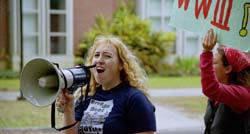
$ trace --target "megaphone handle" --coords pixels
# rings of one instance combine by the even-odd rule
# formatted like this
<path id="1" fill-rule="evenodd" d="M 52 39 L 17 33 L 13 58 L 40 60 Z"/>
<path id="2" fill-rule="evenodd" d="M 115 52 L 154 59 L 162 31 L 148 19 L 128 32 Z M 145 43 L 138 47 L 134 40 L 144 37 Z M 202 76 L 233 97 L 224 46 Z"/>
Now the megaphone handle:
<path id="1" fill-rule="evenodd" d="M 64 106 L 58 106 L 56 107 L 57 111 L 59 111 L 60 113 L 64 113 Z M 66 91 L 69 92 L 71 94 L 73 94 L 73 92 L 68 90 Z"/>
<path id="2" fill-rule="evenodd" d="M 73 124 L 71 124 L 60 128 L 56 128 L 55 121 L 55 102 L 53 102 L 51 106 L 51 128 L 53 128 L 57 130 L 58 131 L 60 131 L 71 128 L 72 127 L 78 123 L 76 120 Z"/>

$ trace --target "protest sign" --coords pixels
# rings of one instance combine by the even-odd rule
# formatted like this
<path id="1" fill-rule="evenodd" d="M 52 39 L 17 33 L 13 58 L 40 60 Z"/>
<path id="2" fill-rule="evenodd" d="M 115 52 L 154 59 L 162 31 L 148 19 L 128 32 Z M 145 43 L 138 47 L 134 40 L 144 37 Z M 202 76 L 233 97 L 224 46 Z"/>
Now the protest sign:
<path id="1" fill-rule="evenodd" d="M 249 21 L 250 7 L 250 0 L 174 0 L 173 8 L 171 16 L 170 25 L 188 30 L 189 31 L 197 33 L 204 36 L 208 29 L 213 28 L 216 33 L 217 33 L 218 37 L 218 43 L 225 45 L 230 46 L 243 51 L 250 51 L 250 31 L 249 33 L 250 27 Z"/>

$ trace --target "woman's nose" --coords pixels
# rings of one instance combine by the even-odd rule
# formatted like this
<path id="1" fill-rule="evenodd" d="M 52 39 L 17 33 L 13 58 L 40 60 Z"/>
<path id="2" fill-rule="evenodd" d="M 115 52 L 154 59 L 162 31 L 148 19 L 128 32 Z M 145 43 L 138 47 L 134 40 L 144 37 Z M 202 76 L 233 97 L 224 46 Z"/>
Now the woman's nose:
<path id="1" fill-rule="evenodd" d="M 100 55 L 96 60 L 97 64 L 98 62 L 101 63 L 103 62 L 103 56 Z"/>

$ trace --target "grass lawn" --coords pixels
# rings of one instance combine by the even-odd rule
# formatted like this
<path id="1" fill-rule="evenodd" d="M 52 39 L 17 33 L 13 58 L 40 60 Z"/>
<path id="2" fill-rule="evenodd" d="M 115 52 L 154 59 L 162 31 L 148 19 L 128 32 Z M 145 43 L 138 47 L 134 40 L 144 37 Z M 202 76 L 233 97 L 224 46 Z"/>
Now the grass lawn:
<path id="1" fill-rule="evenodd" d="M 196 96 L 194 97 L 156 97 L 152 98 L 152 102 L 155 103 L 159 104 L 166 107 L 171 106 L 177 107 L 177 109 L 186 113 L 192 116 L 192 115 L 196 115 L 203 114 L 205 111 L 207 103 L 207 98 L 203 96 Z"/>
<path id="2" fill-rule="evenodd" d="M 0 107 L 1 111 L 0 114 L 0 128 L 4 128 L 37 127 L 50 127 L 50 107 L 39 108 L 32 105 L 26 101 L 0 101 Z M 184 112 L 195 114 L 200 114 L 204 113 L 205 108 L 206 104 L 206 100 L 205 97 L 165 97 L 163 98 L 152 98 L 153 103 L 158 103 L 166 107 L 170 105 L 176 107 Z M 151 88 L 181 88 L 200 87 L 200 77 L 149 77 L 149 83 Z M 19 91 L 19 79 L 0 79 L 0 91 Z M 57 127 L 60 127 L 62 122 L 62 115 L 55 114 L 57 115 Z"/>
<path id="3" fill-rule="evenodd" d="M 26 101 L 0 101 L 0 106 L 1 110 L 0 115 L 0 128 L 12 128 L 31 127 L 50 127 L 50 107 L 45 107 L 39 108 L 41 107 L 36 107 L 32 105 Z M 60 115 L 56 114 L 57 118 L 57 122 L 58 121 L 62 122 L 62 115 Z"/>
<path id="4" fill-rule="evenodd" d="M 175 89 L 182 88 L 188 88 L 195 87 L 193 88 L 200 87 L 200 77 L 198 76 L 194 76 L 196 77 L 149 77 L 149 84 L 150 88 L 167 88 L 165 89 L 172 88 L 177 88 Z M 20 82 L 19 79 L 0 79 L 0 91 L 18 91 L 19 89 Z"/>
<path id="5" fill-rule="evenodd" d="M 36 107 L 32 105 L 26 101 L 0 101 L 0 106 L 1 110 L 0 115 L 0 128 L 10 128 L 31 127 L 50 127 L 50 107 L 43 107 L 45 108 Z M 203 115 L 205 111 L 207 98 L 203 97 L 163 97 L 159 98 L 152 98 L 152 102 L 155 104 L 156 103 L 166 107 L 170 107 L 168 106 L 174 107 L 190 116 L 191 117 L 195 117 Z M 62 117 L 63 117 L 60 113 L 60 115 L 56 114 L 57 118 L 57 126 L 62 126 Z"/>
<path id="6" fill-rule="evenodd" d="M 20 84 L 19 79 L 0 79 L 0 91 L 18 91 L 19 89 L 19 82 Z"/>
<path id="7" fill-rule="evenodd" d="M 149 86 L 152 88 L 177 88 L 175 89 L 182 88 L 192 88 L 201 87 L 200 82 L 200 77 L 198 76 L 192 76 L 187 77 L 149 77 Z"/>

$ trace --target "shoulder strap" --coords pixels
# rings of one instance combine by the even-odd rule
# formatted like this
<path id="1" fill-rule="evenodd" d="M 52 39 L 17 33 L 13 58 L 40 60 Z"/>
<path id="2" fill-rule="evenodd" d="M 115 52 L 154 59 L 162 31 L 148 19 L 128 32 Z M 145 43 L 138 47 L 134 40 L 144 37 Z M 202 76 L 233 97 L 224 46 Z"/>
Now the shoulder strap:
<path id="1" fill-rule="evenodd" d="M 55 121 L 55 101 L 54 101 L 51 106 L 51 128 L 53 128 L 57 130 L 58 131 L 60 131 L 71 128 L 72 127 L 78 123 L 78 121 L 75 121 L 75 122 L 71 124 L 60 128 L 56 128 Z M 84 102 L 83 105 L 87 104 L 85 103 L 87 99 L 89 91 L 91 90 L 89 88 L 90 84 L 90 80 L 88 80 L 87 83 L 87 87 L 85 93 L 84 101 L 82 102 Z M 81 96 L 80 98 L 81 104 L 83 99 L 82 89 L 81 92 Z"/>
<path id="2" fill-rule="evenodd" d="M 57 131 L 61 131 L 72 127 L 77 124 L 77 121 L 71 124 L 60 128 L 56 128 L 55 123 L 55 102 L 53 102 L 53 104 L 51 106 L 51 128 L 53 128 L 57 130 Z"/>

